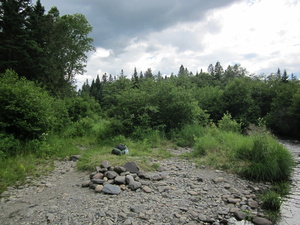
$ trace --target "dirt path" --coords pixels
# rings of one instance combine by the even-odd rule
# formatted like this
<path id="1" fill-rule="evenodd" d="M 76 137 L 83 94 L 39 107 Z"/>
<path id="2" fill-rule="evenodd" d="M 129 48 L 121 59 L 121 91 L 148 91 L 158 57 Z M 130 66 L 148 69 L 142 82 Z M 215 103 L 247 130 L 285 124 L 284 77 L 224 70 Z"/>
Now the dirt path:
<path id="1" fill-rule="evenodd" d="M 90 178 L 86 172 L 80 172 L 75 169 L 76 163 L 71 161 L 56 162 L 55 170 L 47 176 L 42 177 L 30 187 L 12 188 L 5 194 L 9 196 L 1 198 L 0 207 L 0 224 L 4 225 L 29 224 L 73 224 L 144 224 L 217 224 L 245 224 L 244 221 L 238 223 L 232 214 L 236 211 L 247 210 L 253 215 L 258 215 L 262 214 L 255 194 L 266 186 L 258 185 L 241 179 L 236 176 L 220 171 L 211 170 L 204 168 L 196 168 L 192 162 L 176 157 L 156 162 L 161 165 L 161 172 L 149 173 L 151 175 L 159 173 L 166 178 L 160 181 L 144 180 L 143 185 L 148 187 L 149 194 L 140 189 L 136 191 L 124 190 L 118 195 L 108 195 L 101 193 L 96 193 L 90 189 L 81 187 L 82 183 Z M 181 154 L 184 149 L 174 150 L 175 155 Z"/>

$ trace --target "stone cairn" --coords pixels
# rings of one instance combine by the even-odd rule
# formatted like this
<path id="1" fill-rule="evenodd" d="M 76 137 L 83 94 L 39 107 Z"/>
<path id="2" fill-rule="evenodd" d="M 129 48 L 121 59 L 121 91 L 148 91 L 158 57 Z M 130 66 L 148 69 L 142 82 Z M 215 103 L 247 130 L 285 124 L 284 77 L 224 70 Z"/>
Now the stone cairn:
<path id="1" fill-rule="evenodd" d="M 148 180 L 153 180 L 157 181 L 165 179 L 160 175 L 155 175 L 151 177 L 144 172 L 139 170 L 139 168 L 135 162 L 128 162 L 123 166 L 111 166 L 109 161 L 106 160 L 101 163 L 101 165 L 96 167 L 96 171 L 90 174 L 90 180 L 81 184 L 82 187 L 87 187 L 94 190 L 98 193 L 117 195 L 121 193 L 121 191 L 127 188 L 133 191 L 135 191 L 140 188 L 142 188 L 142 184 L 141 179 Z M 143 191 L 147 192 L 147 187 L 143 187 Z"/>

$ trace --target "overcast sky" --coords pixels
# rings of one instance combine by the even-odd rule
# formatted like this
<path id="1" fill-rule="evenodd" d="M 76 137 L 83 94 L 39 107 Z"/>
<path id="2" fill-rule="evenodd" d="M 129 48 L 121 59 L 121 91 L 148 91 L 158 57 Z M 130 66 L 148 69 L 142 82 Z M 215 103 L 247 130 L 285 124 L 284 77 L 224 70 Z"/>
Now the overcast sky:
<path id="1" fill-rule="evenodd" d="M 118 76 L 123 68 L 125 75 L 132 76 L 135 66 L 138 72 L 151 68 L 154 74 L 159 71 L 163 74 L 177 74 L 181 63 L 194 73 L 201 70 L 206 72 L 209 64 L 214 64 L 219 61 L 225 70 L 228 65 L 240 64 L 251 73 L 260 74 L 266 74 L 275 73 L 278 68 L 287 70 L 288 74 L 300 75 L 300 0 L 294 0 L 50 0 L 40 0 L 47 12 L 53 5 L 57 7 L 62 15 L 78 13 L 84 14 L 93 28 L 91 36 L 94 40 L 95 52 L 89 54 L 86 74 L 77 78 L 79 89 L 87 77 L 90 81 L 98 75 L 102 76 L 104 72 Z"/>

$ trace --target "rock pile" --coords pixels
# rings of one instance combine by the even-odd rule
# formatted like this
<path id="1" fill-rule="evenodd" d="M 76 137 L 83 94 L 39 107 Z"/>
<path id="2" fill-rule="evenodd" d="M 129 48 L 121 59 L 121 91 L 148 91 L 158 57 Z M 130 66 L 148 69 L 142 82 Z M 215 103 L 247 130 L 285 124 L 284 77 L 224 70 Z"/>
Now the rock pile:
<path id="1" fill-rule="evenodd" d="M 151 177 L 142 171 L 141 172 L 135 162 L 128 162 L 123 166 L 111 166 L 109 161 L 103 161 L 100 166 L 96 167 L 96 171 L 90 174 L 90 180 L 81 184 L 82 187 L 88 187 L 98 193 L 102 193 L 116 195 L 120 194 L 122 190 L 129 189 L 135 191 L 143 187 L 144 192 L 149 192 L 149 188 L 145 185 L 148 183 L 144 180 L 162 180 L 164 177 L 155 175 Z"/>

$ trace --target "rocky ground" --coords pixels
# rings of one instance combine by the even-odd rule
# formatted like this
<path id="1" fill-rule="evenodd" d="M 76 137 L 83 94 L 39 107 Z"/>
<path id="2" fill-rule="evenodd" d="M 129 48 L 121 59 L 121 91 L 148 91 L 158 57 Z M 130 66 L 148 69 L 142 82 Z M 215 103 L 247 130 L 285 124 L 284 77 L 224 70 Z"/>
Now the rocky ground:
<path id="1" fill-rule="evenodd" d="M 208 169 L 204 167 L 196 168 L 194 164 L 185 159 L 177 158 L 178 155 L 190 149 L 171 150 L 176 155 L 172 158 L 155 162 L 160 165 L 159 171 L 147 173 L 149 177 L 160 175 L 164 179 L 160 180 L 140 180 L 142 187 L 134 191 L 124 187 L 120 194 L 109 195 L 102 192 L 98 193 L 89 188 L 83 188 L 82 184 L 89 180 L 90 174 L 86 172 L 80 172 L 76 170 L 76 161 L 55 161 L 55 170 L 47 176 L 43 176 L 36 180 L 31 180 L 31 185 L 12 187 L 2 194 L 0 201 L 0 224 L 4 225 L 27 224 L 60 224 L 64 225 L 89 224 L 102 224 L 106 225 L 117 224 L 134 225 L 157 224 L 190 224 L 253 224 L 242 219 L 248 216 L 252 217 L 255 224 L 272 224 L 265 218 L 256 195 L 267 187 L 265 185 L 253 183 L 242 179 L 235 175 L 221 171 Z"/>

